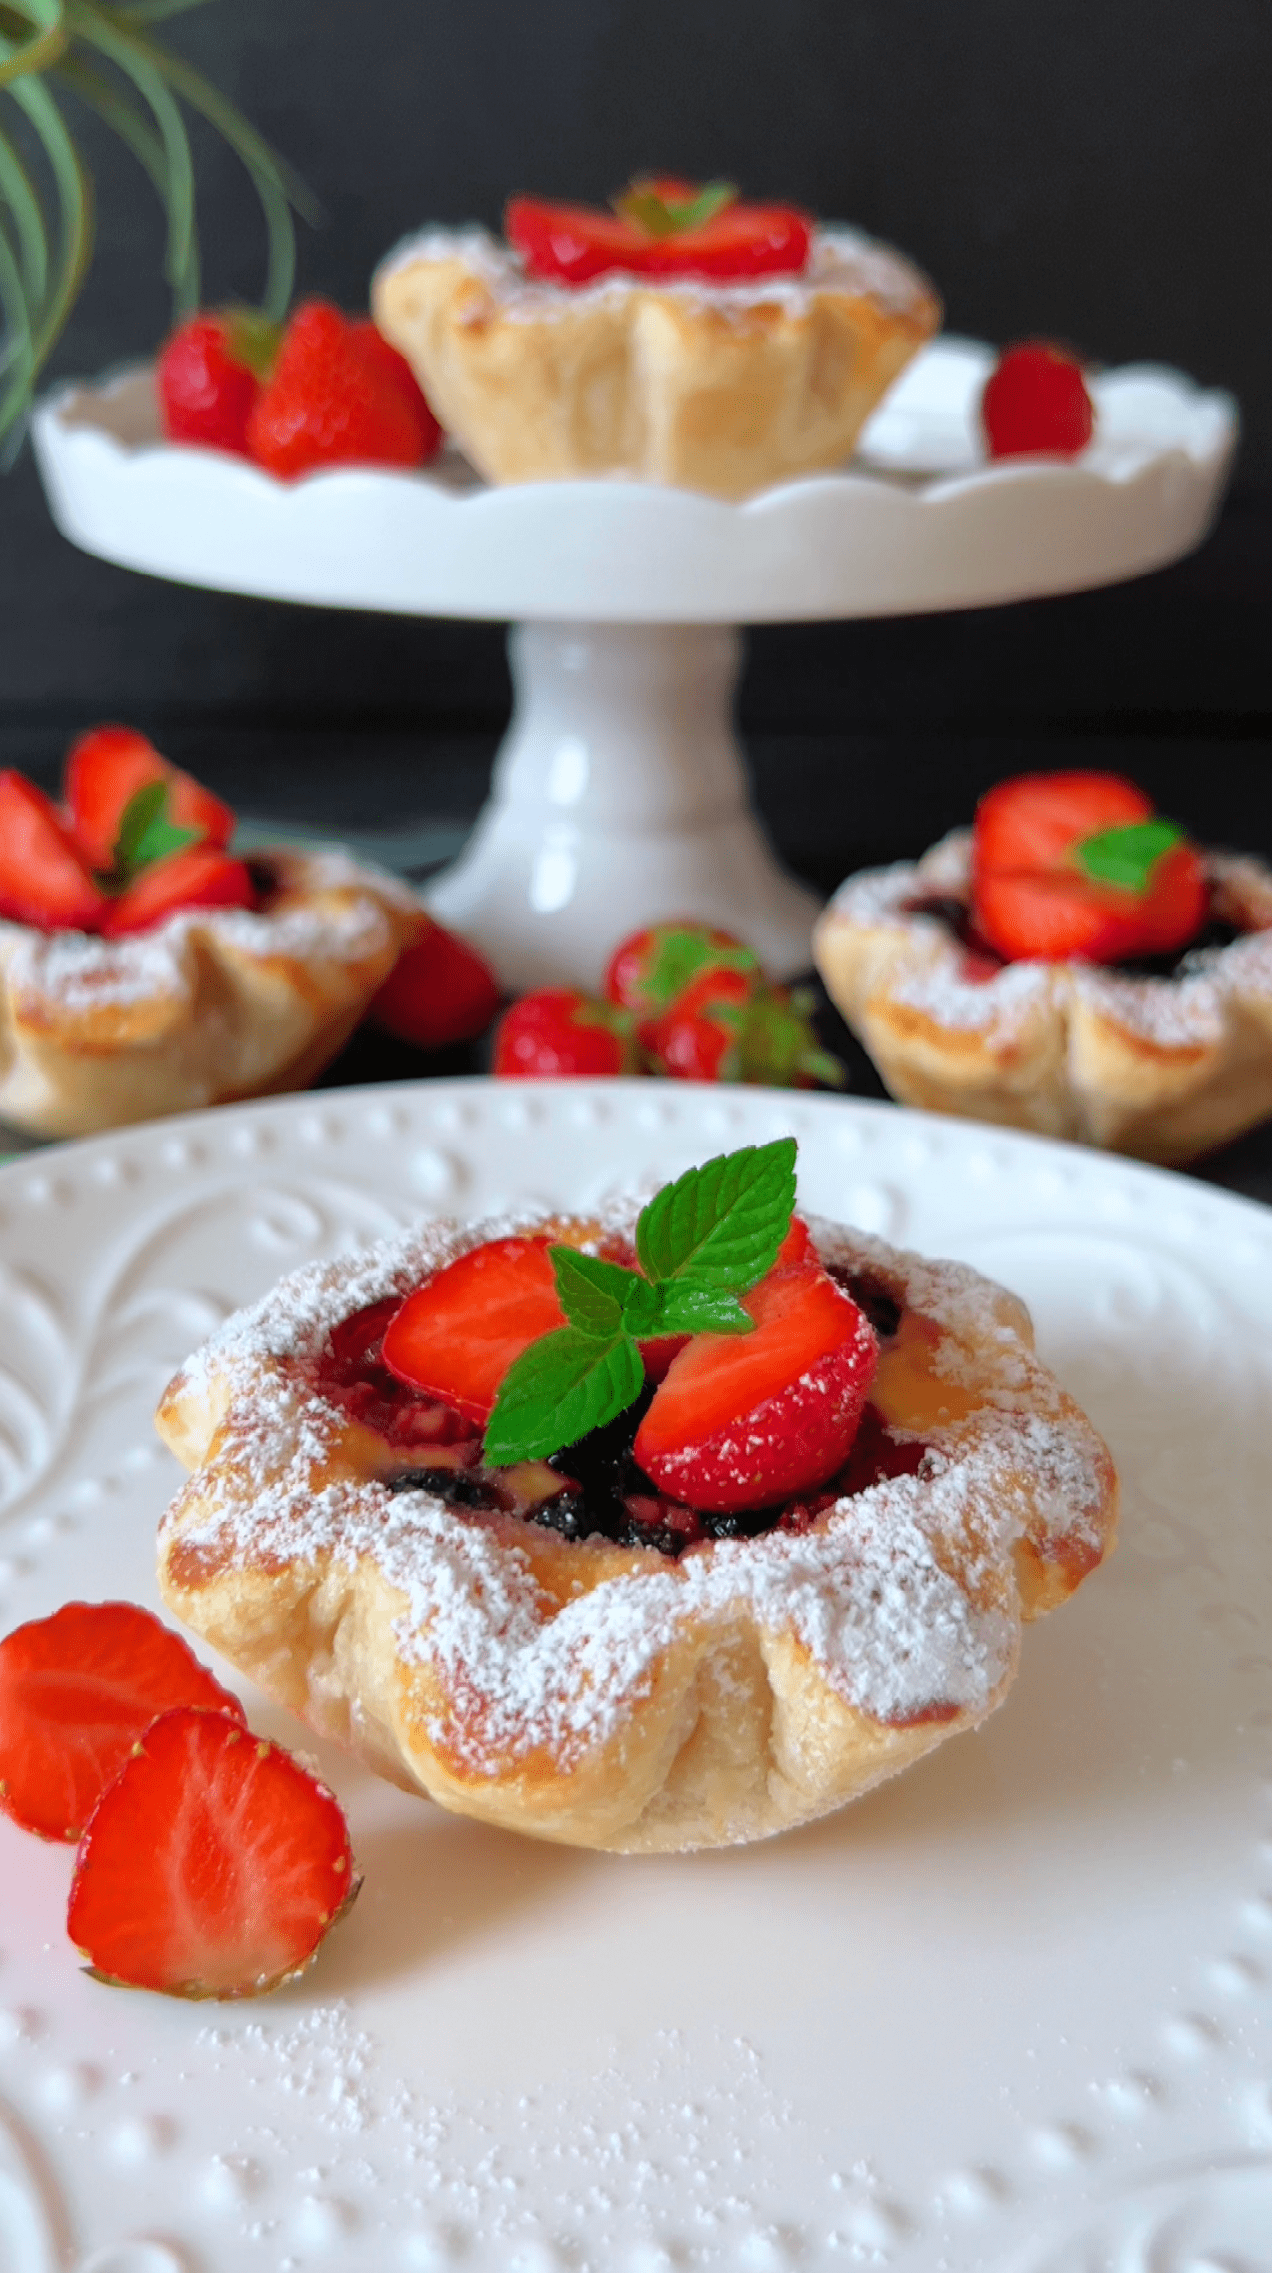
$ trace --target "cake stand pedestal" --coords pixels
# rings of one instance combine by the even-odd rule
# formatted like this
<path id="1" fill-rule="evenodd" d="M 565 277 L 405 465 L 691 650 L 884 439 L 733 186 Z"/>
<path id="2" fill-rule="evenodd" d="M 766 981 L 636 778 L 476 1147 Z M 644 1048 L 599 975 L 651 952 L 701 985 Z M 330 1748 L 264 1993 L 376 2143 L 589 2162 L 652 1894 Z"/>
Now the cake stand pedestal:
<path id="1" fill-rule="evenodd" d="M 1113 371 L 1096 380 L 1097 439 L 1077 460 L 982 461 L 974 411 L 993 351 L 971 342 L 940 340 L 918 357 L 869 423 L 851 469 L 775 487 L 739 504 L 615 480 L 489 488 L 451 451 L 418 475 L 355 467 L 281 485 L 244 461 L 160 439 L 151 370 L 135 368 L 93 387 L 65 387 L 36 410 L 34 444 L 54 519 L 69 539 L 114 562 L 189 583 L 293 602 L 410 614 L 509 620 L 516 705 L 488 802 L 460 859 L 427 888 L 428 905 L 486 952 L 510 990 L 551 982 L 596 987 L 609 952 L 625 932 L 661 917 L 698 916 L 740 931 L 779 977 L 807 966 L 815 897 L 782 871 L 751 808 L 731 711 L 741 655 L 735 624 L 896 614 L 989 605 L 1108 583 L 1169 563 L 1201 541 L 1215 515 L 1237 432 L 1232 400 L 1152 366 Z"/>

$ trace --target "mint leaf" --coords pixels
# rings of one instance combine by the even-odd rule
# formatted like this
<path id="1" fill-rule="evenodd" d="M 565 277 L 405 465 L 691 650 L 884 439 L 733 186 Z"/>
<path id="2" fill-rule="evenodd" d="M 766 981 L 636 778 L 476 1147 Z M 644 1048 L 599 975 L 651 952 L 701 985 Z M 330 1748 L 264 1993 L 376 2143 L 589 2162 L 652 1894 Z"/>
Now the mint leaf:
<path id="1" fill-rule="evenodd" d="M 1184 835 L 1182 828 L 1167 819 L 1156 817 L 1140 822 L 1116 826 L 1091 835 L 1074 847 L 1074 855 L 1082 871 L 1094 881 L 1111 884 L 1143 896 L 1149 890 L 1155 865 Z"/>
<path id="2" fill-rule="evenodd" d="M 168 817 L 170 786 L 167 781 L 157 780 L 142 786 L 128 801 L 122 813 L 112 855 L 114 872 L 125 884 L 136 871 L 202 838 L 201 830 L 174 825 Z"/>
<path id="3" fill-rule="evenodd" d="M 610 1335 L 621 1328 L 638 1339 L 661 1331 L 662 1303 L 661 1290 L 630 1269 L 587 1255 L 566 1246 L 553 1246 L 550 1250 L 559 1300 L 569 1322 L 595 1335 Z"/>
<path id="4" fill-rule="evenodd" d="M 636 1227 L 637 1256 L 647 1277 L 656 1284 L 671 1280 L 699 1289 L 734 1294 L 744 1292 L 768 1272 L 787 1234 L 795 1196 L 796 1140 L 786 1137 L 763 1147 L 747 1147 L 690 1170 L 660 1192 L 642 1212 Z"/>
<path id="5" fill-rule="evenodd" d="M 556 1329 L 528 1346 L 505 1374 L 486 1431 L 483 1458 L 489 1466 L 507 1466 L 526 1459 L 547 1457 L 616 1417 L 634 1401 L 644 1384 L 644 1369 L 636 1344 L 624 1331 L 607 1340 L 574 1326 Z"/>
<path id="6" fill-rule="evenodd" d="M 707 1332 L 726 1333 L 745 1333 L 754 1331 L 755 1322 L 734 1295 L 694 1287 L 671 1281 L 657 1291 L 662 1295 L 661 1314 L 657 1330 L 660 1335 Z"/>
<path id="7" fill-rule="evenodd" d="M 642 227 L 654 238 L 664 238 L 702 227 L 737 200 L 736 185 L 723 181 L 706 184 L 690 199 L 667 198 L 658 188 L 654 179 L 642 178 L 632 182 L 628 190 L 612 202 L 621 217 Z"/>

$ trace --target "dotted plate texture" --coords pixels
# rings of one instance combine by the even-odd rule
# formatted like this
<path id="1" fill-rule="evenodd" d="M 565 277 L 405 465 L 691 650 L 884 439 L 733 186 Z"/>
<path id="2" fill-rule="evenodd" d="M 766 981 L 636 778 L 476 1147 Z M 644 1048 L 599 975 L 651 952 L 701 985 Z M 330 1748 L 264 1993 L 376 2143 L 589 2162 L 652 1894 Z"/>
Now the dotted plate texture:
<path id="1" fill-rule="evenodd" d="M 476 1212 L 529 1196 L 573 1206 L 743 1142 L 797 1134 L 804 1204 L 998 1276 L 1031 1303 L 1043 1353 L 1107 1435 L 1125 1481 L 1125 1534 L 1113 1563 L 1028 1640 L 1016 1690 L 987 1726 L 833 1819 L 770 1844 L 695 1857 L 625 1859 L 539 1845 L 443 1814 L 318 1748 L 349 1814 L 366 1882 L 361 1899 L 302 1983 L 259 2004 L 188 2005 L 106 1988 L 83 1976 L 62 1927 L 72 1856 L 0 1823 L 0 2260 L 5 2273 L 407 2273 L 820 2273 L 857 2264 L 924 2273 L 1261 2273 L 1272 2270 L 1272 1553 L 1272 1215 L 1227 1195 L 1099 1154 L 855 1101 L 637 1084 L 512 1085 L 457 1080 L 236 1108 L 54 1149 L 0 1171 L 0 1629 L 79 1597 L 129 1596 L 154 1606 L 153 1531 L 179 1473 L 149 1429 L 167 1375 L 222 1316 L 301 1263 L 367 1242 L 419 1212 Z M 256 1727 L 312 1751 L 298 1725 L 247 1692 Z"/>

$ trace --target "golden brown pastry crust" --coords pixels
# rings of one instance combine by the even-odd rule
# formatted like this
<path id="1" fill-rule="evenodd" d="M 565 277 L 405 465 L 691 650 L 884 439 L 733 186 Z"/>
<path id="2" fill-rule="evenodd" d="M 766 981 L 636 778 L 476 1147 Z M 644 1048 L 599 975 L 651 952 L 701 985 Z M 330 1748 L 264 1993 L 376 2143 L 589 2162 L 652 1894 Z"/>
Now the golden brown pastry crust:
<path id="1" fill-rule="evenodd" d="M 0 1116 L 41 1137 L 73 1137 L 166 1114 L 305 1086 L 342 1046 L 405 947 L 427 920 L 409 892 L 389 875 L 357 867 L 341 855 L 274 850 L 266 856 L 277 883 L 266 911 L 190 910 L 171 917 L 150 932 L 109 940 L 78 933 L 45 933 L 0 920 Z"/>
<path id="2" fill-rule="evenodd" d="M 931 1447 L 921 1469 L 840 1501 L 805 1532 L 699 1543 L 674 1562 L 655 1549 L 567 1539 L 529 1520 L 456 1510 L 420 1488 L 391 1493 L 381 1479 L 418 1463 L 320 1396 L 314 1373 L 332 1324 L 371 1303 L 404 1293 L 465 1248 L 514 1228 L 507 1223 L 430 1227 L 377 1253 L 298 1274 L 229 1325 L 174 1378 L 156 1416 L 161 1436 L 193 1472 L 161 1524 L 158 1576 L 168 1607 L 270 1693 L 394 1780 L 459 1812 L 553 1840 L 623 1851 L 683 1849 L 756 1839 L 833 1810 L 990 1712 L 1014 1677 L 1022 1623 L 1061 1602 L 1112 1545 L 1117 1489 L 1108 1451 L 1033 1352 L 1028 1315 L 1014 1297 L 957 1265 L 932 1265 L 828 1224 L 810 1226 L 826 1259 L 869 1274 L 903 1305 L 900 1329 L 884 1348 L 872 1398 L 886 1423 Z M 594 1239 L 596 1223 L 556 1223 L 552 1236 Z M 606 1228 L 630 1230 L 636 1205 L 612 1212 Z"/>
<path id="3" fill-rule="evenodd" d="M 1200 953 L 1192 966 L 1174 978 L 1129 976 L 1083 963 L 1015 963 L 982 982 L 963 978 L 964 951 L 948 925 L 908 907 L 917 898 L 969 899 L 970 832 L 960 830 L 929 851 L 919 863 L 860 873 L 842 885 L 815 928 L 814 957 L 831 997 L 872 1057 L 892 1094 L 909 1104 L 1072 1139 L 1171 1166 L 1185 1163 L 1272 1115 L 1272 872 L 1253 859 L 1218 853 L 1206 855 L 1214 911 L 1246 934 L 1230 946 Z"/>
<path id="4" fill-rule="evenodd" d="M 487 480 L 508 483 L 621 475 L 736 499 L 783 480 L 841 464 L 884 391 L 940 322 L 940 304 L 924 278 L 900 256 L 848 231 L 817 231 L 807 274 L 727 286 L 610 276 L 578 289 L 525 280 L 512 255 L 480 231 L 430 232 L 393 254 L 374 279 L 371 304 L 380 329 L 407 358 L 441 421 Z"/>

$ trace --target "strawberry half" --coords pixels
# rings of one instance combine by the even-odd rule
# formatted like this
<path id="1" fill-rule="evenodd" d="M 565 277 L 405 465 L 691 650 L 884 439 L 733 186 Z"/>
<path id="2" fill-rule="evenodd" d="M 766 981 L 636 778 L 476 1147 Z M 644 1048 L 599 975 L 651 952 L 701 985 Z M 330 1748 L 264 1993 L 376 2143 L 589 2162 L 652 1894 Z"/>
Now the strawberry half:
<path id="1" fill-rule="evenodd" d="M 566 1323 L 559 1301 L 547 1241 L 516 1237 L 486 1243 L 457 1259 L 405 1300 L 383 1335 L 382 1361 L 392 1374 L 429 1397 L 441 1400 L 478 1428 L 488 1422 L 501 1383 L 510 1366 L 531 1342 Z"/>
<path id="2" fill-rule="evenodd" d="M 140 869 L 122 893 L 108 901 L 101 929 L 110 937 L 149 930 L 169 916 L 190 908 L 251 908 L 255 902 L 255 892 L 247 865 L 215 847 L 199 844 L 171 854 Z"/>
<path id="3" fill-rule="evenodd" d="M 701 189 L 679 181 L 659 179 L 634 183 L 613 212 L 522 197 L 511 199 L 505 211 L 505 232 L 532 275 L 574 286 L 615 270 L 651 277 L 699 276 L 725 281 L 776 273 L 798 273 L 807 265 L 812 226 L 805 215 L 787 206 L 740 204 L 725 184 Z M 694 222 L 698 211 L 710 216 Z"/>
<path id="4" fill-rule="evenodd" d="M 500 987 L 489 965 L 468 943 L 439 924 L 431 922 L 422 936 L 402 952 L 388 979 L 372 1003 L 369 1015 L 389 1034 L 423 1049 L 434 1049 L 471 1039 L 484 1032 L 500 1006 Z"/>
<path id="5" fill-rule="evenodd" d="M 184 1640 L 144 1609 L 127 1602 L 70 1603 L 49 1617 L 17 1628 L 0 1643 L 0 1807 L 25 1829 L 52 1840 L 77 1840 L 100 1795 L 155 1717 L 178 1704 L 204 1707 L 243 1721 L 242 1706 L 197 1660 Z"/>
<path id="6" fill-rule="evenodd" d="M 108 905 L 89 872 L 69 829 L 44 793 L 14 770 L 0 771 L 0 917 L 48 931 L 63 930 L 97 931 Z"/>
<path id="7" fill-rule="evenodd" d="M 361 463 L 413 467 L 432 455 L 440 444 L 440 429 L 406 362 L 366 319 L 351 320 L 329 302 L 314 300 L 301 304 L 291 316 L 273 372 L 252 410 L 248 424 L 248 447 L 254 460 L 278 479 L 295 479 L 324 467 Z"/>
<path id="8" fill-rule="evenodd" d="M 580 1078 L 640 1073 L 639 1050 L 631 1014 L 573 989 L 538 989 L 521 998 L 504 1016 L 496 1032 L 491 1071 L 500 1078 Z"/>
<path id="9" fill-rule="evenodd" d="M 248 419 L 278 350 L 282 327 L 248 307 L 201 313 L 185 322 L 168 339 L 159 357 L 156 378 L 165 431 L 170 439 L 246 455 Z"/>
<path id="10" fill-rule="evenodd" d="M 174 826 L 195 831 L 209 846 L 226 846 L 236 825 L 233 811 L 185 772 L 168 762 L 141 733 L 120 724 L 97 727 L 78 739 L 67 756 L 63 793 L 75 839 L 91 868 L 105 872 L 111 868 L 124 811 L 137 792 L 155 782 L 165 782 L 169 791 L 167 815 Z"/>
<path id="11" fill-rule="evenodd" d="M 672 1363 L 637 1431 L 633 1457 L 663 1492 L 692 1507 L 720 1513 L 763 1505 L 818 1487 L 843 1464 L 853 1441 L 877 1362 L 877 1339 L 864 1314 L 827 1274 L 802 1222 L 795 1218 L 773 1269 L 741 1301 L 757 1324 L 751 1335 L 695 1334 Z"/>
<path id="12" fill-rule="evenodd" d="M 346 1821 L 334 1796 L 287 1753 L 219 1714 L 183 1705 L 158 1717 L 135 1745 L 99 1801 L 81 1840 L 68 1908 L 67 1931 L 94 1975 L 108 1982 L 193 1998 L 236 1998 L 266 1992 L 302 1969 L 358 1890 Z"/>
<path id="13" fill-rule="evenodd" d="M 1187 944 L 1204 922 L 1208 893 L 1202 856 L 1167 825 L 1157 827 L 1164 848 L 1154 854 L 1154 811 L 1150 800 L 1132 783 L 1114 775 L 1074 772 L 1019 777 L 995 786 L 978 806 L 973 836 L 972 909 L 976 929 L 1004 959 L 1114 961 L 1137 956 L 1170 953 Z M 1119 842 L 1119 832 L 1146 848 L 1133 885 L 1116 881 L 1107 861 L 1107 841 Z"/>

